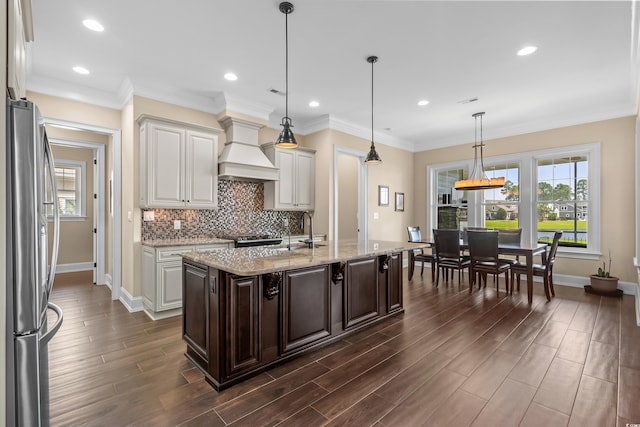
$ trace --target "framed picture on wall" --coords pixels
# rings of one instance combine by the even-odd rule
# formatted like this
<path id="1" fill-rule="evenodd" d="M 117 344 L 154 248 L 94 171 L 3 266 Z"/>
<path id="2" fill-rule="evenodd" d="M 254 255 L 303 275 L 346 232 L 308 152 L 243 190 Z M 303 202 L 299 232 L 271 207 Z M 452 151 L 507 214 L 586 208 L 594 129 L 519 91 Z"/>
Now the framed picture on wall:
<path id="1" fill-rule="evenodd" d="M 380 185 L 378 187 L 378 206 L 389 206 L 389 187 Z"/>
<path id="2" fill-rule="evenodd" d="M 395 195 L 395 211 L 400 211 L 400 212 L 404 211 L 404 193 L 400 192 L 396 192 Z"/>

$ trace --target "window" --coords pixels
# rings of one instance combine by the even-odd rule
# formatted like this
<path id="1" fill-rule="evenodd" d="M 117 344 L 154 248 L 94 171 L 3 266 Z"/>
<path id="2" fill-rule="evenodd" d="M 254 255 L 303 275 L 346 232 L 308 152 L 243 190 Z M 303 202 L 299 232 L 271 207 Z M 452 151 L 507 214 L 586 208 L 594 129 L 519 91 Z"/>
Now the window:
<path id="1" fill-rule="evenodd" d="M 438 211 L 437 228 L 442 229 L 463 229 L 468 225 L 466 192 L 453 189 L 455 181 L 467 178 L 467 168 L 459 168 L 447 169 L 445 168 L 437 172 L 437 183 L 436 181 Z"/>
<path id="2" fill-rule="evenodd" d="M 503 188 L 477 191 L 452 192 L 461 194 L 452 198 L 452 206 L 465 209 L 465 224 L 459 223 L 460 228 L 466 226 L 496 228 L 523 228 L 522 239 L 524 243 L 549 242 L 555 231 L 563 231 L 559 252 L 564 256 L 597 259 L 600 252 L 600 194 L 599 182 L 600 164 L 599 156 L 600 144 L 594 143 L 484 158 L 485 172 L 488 177 L 505 176 L 506 183 Z M 428 166 L 427 172 L 430 182 L 428 198 L 429 202 L 428 227 L 437 228 L 441 214 L 440 209 L 448 206 L 440 201 L 440 192 L 448 187 L 452 187 L 455 180 L 462 178 L 473 165 L 471 160 Z"/>
<path id="3" fill-rule="evenodd" d="M 485 167 L 485 173 L 489 178 L 500 177 L 505 177 L 505 186 L 502 188 L 484 190 L 482 204 L 484 208 L 484 226 L 488 228 L 519 228 L 519 164 L 517 163 L 505 163 Z"/>
<path id="4" fill-rule="evenodd" d="M 62 160 L 56 159 L 55 164 L 56 188 L 57 186 L 59 211 L 61 218 L 85 218 L 85 198 L 84 193 L 86 185 L 86 181 L 85 170 L 86 166 L 84 161 Z"/>
<path id="5" fill-rule="evenodd" d="M 588 244 L 589 180 L 588 155 L 577 155 L 573 156 L 537 159 L 537 236 L 539 242 L 551 242 L 555 231 L 562 231 L 563 235 L 559 245 L 586 248 Z"/>

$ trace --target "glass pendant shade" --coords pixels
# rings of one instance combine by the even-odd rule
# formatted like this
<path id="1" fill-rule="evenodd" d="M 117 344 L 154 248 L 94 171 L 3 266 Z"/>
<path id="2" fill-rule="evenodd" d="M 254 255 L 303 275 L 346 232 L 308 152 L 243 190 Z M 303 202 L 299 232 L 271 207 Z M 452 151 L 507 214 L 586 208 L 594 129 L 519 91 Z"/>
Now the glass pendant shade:
<path id="1" fill-rule="evenodd" d="M 467 179 L 456 181 L 453 187 L 457 190 L 483 190 L 503 187 L 505 183 L 505 178 L 503 177 L 488 178 L 484 173 L 483 156 L 483 148 L 485 145 L 482 139 L 482 116 L 486 113 L 482 112 L 471 115 L 475 118 L 476 124 L 476 135 L 474 147 L 474 165 L 471 174 Z M 477 142 L 477 125 L 478 117 L 480 117 L 480 143 Z M 479 162 L 478 159 L 478 151 L 480 151 Z"/>

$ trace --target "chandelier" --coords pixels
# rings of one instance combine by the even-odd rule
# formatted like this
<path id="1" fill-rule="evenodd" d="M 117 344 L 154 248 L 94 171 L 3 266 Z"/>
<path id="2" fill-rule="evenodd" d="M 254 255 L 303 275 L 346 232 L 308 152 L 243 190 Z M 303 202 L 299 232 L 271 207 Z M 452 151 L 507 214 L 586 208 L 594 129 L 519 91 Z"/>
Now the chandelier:
<path id="1" fill-rule="evenodd" d="M 474 165 L 471 174 L 468 179 L 460 180 L 455 182 L 454 187 L 457 190 L 483 190 L 503 187 L 505 183 L 505 178 L 503 177 L 488 178 L 484 172 L 483 157 L 483 147 L 486 145 L 483 143 L 482 128 L 482 118 L 485 113 L 483 112 L 479 112 L 472 115 L 475 120 L 475 134 L 474 155 Z M 478 116 L 480 119 L 480 143 L 478 143 L 477 135 L 478 133 Z M 480 152 L 479 163 L 478 160 L 478 147 Z"/>

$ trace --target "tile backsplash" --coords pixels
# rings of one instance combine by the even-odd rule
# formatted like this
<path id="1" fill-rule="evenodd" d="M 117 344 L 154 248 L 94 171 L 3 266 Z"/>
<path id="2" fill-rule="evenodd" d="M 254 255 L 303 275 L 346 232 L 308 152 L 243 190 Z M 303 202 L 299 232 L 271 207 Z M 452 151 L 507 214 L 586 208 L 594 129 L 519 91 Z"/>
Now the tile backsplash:
<path id="1" fill-rule="evenodd" d="M 154 221 L 142 221 L 142 240 L 187 238 L 207 236 L 240 235 L 261 235 L 286 236 L 289 232 L 293 235 L 305 234 L 302 228 L 302 212 L 275 211 L 263 210 L 264 202 L 264 183 L 220 180 L 218 186 L 218 209 L 150 209 L 142 211 L 154 211 Z M 181 220 L 181 230 L 174 230 L 174 220 Z M 289 230 L 283 225 L 288 218 Z"/>

